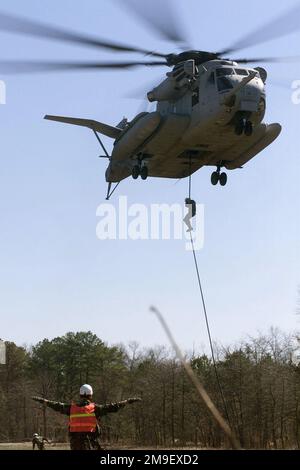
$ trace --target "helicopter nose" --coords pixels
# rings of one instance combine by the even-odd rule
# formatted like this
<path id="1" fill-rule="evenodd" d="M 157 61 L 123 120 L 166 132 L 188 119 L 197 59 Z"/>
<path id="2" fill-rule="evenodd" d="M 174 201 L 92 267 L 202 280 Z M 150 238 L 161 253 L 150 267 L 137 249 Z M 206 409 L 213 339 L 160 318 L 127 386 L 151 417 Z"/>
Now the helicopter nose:
<path id="1" fill-rule="evenodd" d="M 253 100 L 255 101 L 261 97 L 261 95 L 264 91 L 264 85 L 262 81 L 260 80 L 255 79 L 248 83 L 242 91 L 242 97 L 247 100 Z"/>
<path id="2" fill-rule="evenodd" d="M 261 98 L 265 95 L 264 90 L 264 85 L 262 80 L 254 80 L 247 84 L 241 92 L 240 97 L 240 111 L 246 111 L 257 112 Z"/>

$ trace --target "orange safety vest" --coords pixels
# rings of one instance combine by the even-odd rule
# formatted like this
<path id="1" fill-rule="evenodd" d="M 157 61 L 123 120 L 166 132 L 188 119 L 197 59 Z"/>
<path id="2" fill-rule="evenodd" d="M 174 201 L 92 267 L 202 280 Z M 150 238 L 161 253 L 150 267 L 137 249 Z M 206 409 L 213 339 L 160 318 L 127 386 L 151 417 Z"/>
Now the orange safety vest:
<path id="1" fill-rule="evenodd" d="M 91 404 L 80 406 L 73 404 L 71 406 L 69 422 L 69 431 L 72 433 L 80 432 L 87 433 L 91 433 L 96 432 L 97 426 L 97 421 L 95 413 L 95 403 L 89 403 Z"/>

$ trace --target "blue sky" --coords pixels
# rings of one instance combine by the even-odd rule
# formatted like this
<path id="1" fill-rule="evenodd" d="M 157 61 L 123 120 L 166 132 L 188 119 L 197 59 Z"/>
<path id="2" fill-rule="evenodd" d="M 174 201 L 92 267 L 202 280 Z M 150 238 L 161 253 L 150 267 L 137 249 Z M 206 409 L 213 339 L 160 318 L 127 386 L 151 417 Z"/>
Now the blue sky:
<path id="1" fill-rule="evenodd" d="M 0 243 L 0 304 L 1 322 L 0 337 L 22 344 L 31 344 L 45 337 L 51 338 L 71 330 L 92 330 L 108 343 L 136 341 L 145 346 L 166 343 L 166 338 L 155 318 L 149 312 L 149 306 L 155 304 L 164 314 L 180 344 L 187 349 L 208 344 L 191 253 L 186 252 L 181 242 L 112 242 L 100 242 L 96 237 L 96 208 L 103 202 L 106 189 L 104 178 L 106 161 L 97 159 L 100 147 L 89 130 L 43 121 L 45 113 L 93 118 L 116 125 L 124 115 L 131 119 L 137 112 L 140 102 L 126 98 L 127 94 L 165 73 L 164 69 L 137 69 L 136 71 L 67 73 L 0 78 L 5 80 L 7 88 L 7 105 L 0 107 L 0 202 L 1 220 Z M 300 283 L 299 240 L 299 129 L 300 107 L 291 104 L 291 90 L 269 85 L 267 122 L 281 122 L 284 130 L 279 140 L 242 170 L 230 173 L 228 186 L 213 188 L 210 183 L 211 168 L 203 169 L 193 179 L 194 198 L 205 206 L 205 248 L 198 256 L 214 338 L 228 344 L 274 325 L 291 332 L 300 326 L 296 314 L 297 288 Z M 0 10 L 147 48 L 171 53 L 173 46 L 159 39 L 115 2 L 107 0 L 43 0 L 2 0 Z M 245 5 L 236 0 L 208 2 L 173 0 L 194 47 L 205 50 L 218 50 L 234 42 L 242 35 L 270 19 L 270 2 L 255 0 Z M 121 57 L 95 50 L 0 33 L 1 59 L 117 60 Z M 127 179 L 112 201 L 117 204 L 119 195 L 127 195 L 131 203 L 182 203 L 187 193 L 187 183 L 152 179 L 144 182 Z M 299 32 L 242 52 L 251 56 L 299 54 Z M 300 79 L 299 65 L 268 65 L 269 81 Z M 272 17 L 296 2 L 287 1 L 285 7 L 272 3 Z M 120 59 L 130 58 L 125 53 Z"/>

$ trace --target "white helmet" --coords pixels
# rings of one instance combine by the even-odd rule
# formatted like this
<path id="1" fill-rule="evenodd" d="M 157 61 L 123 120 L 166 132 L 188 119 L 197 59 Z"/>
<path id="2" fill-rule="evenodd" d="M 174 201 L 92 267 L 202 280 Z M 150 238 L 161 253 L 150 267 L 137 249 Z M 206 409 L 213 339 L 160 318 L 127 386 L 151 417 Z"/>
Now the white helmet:
<path id="1" fill-rule="evenodd" d="M 85 384 L 80 387 L 80 395 L 83 396 L 92 396 L 93 394 L 93 390 L 91 386 L 87 384 Z"/>
<path id="2" fill-rule="evenodd" d="M 35 433 L 34 432 L 33 437 L 38 437 L 38 435 L 39 434 Z"/>

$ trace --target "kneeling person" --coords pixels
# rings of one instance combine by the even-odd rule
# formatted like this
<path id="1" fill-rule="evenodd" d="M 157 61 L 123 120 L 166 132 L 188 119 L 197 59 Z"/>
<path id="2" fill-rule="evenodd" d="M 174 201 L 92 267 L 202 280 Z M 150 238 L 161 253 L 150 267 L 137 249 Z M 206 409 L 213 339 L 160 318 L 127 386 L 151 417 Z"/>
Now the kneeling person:
<path id="1" fill-rule="evenodd" d="M 42 436 L 39 436 L 36 432 L 33 436 L 32 440 L 33 450 L 35 450 L 36 445 L 38 449 L 38 450 L 42 451 L 45 450 L 45 442 L 50 443 L 48 439 Z"/>

